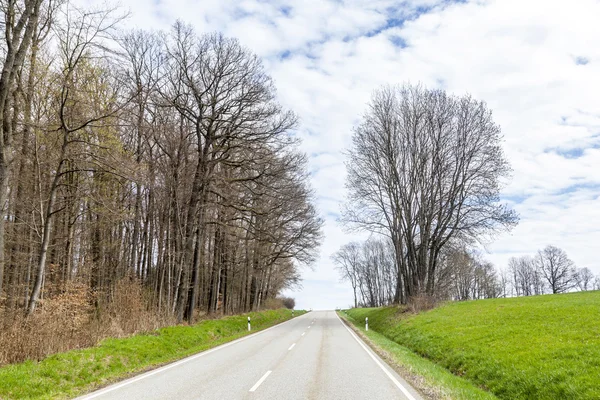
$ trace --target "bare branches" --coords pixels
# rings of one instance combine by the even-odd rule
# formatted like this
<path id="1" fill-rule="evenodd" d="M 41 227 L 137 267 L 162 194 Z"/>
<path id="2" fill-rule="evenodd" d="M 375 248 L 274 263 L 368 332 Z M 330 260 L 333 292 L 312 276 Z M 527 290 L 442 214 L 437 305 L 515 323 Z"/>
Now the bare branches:
<path id="1" fill-rule="evenodd" d="M 576 272 L 575 265 L 568 257 L 565 251 L 554 246 L 548 246 L 539 251 L 535 260 L 539 269 L 543 275 L 553 293 L 561 293 L 567 291 L 575 285 Z"/>
<path id="2" fill-rule="evenodd" d="M 500 180 L 511 172 L 500 145 L 500 128 L 493 123 L 490 112 L 484 104 L 466 96 L 461 98 L 449 96 L 442 91 L 426 89 L 420 86 L 397 87 L 386 87 L 375 93 L 361 124 L 355 128 L 352 147 L 348 154 L 347 168 L 348 172 L 347 185 L 349 196 L 342 220 L 349 229 L 356 228 L 386 235 L 392 239 L 397 253 L 398 273 L 402 275 L 407 296 L 414 296 L 424 292 L 432 295 L 435 287 L 435 274 L 440 252 L 447 243 L 455 239 L 464 241 L 483 240 L 501 229 L 509 229 L 517 223 L 516 213 L 499 203 Z"/>
<path id="3" fill-rule="evenodd" d="M 137 278 L 152 295 L 149 307 L 190 321 L 198 311 L 227 313 L 260 308 L 283 289 L 299 285 L 301 268 L 313 264 L 321 237 L 322 222 L 315 207 L 306 169 L 306 156 L 298 151 L 297 141 L 288 131 L 296 125 L 296 115 L 278 105 L 274 86 L 260 59 L 234 40 L 217 33 L 201 35 L 179 22 L 170 33 L 120 32 L 118 26 L 124 15 L 116 8 L 90 10 L 53 1 L 45 3 L 33 33 L 34 44 L 28 62 L 17 68 L 16 96 L 11 95 L 11 127 L 19 141 L 19 150 L 8 153 L 17 155 L 8 194 L 11 260 L 9 279 L 0 277 L 2 283 L 10 282 L 10 301 L 33 313 L 43 297 L 56 295 L 73 278 L 86 282 L 96 294 L 109 296 L 119 279 Z M 14 38 L 18 21 L 8 20 L 8 35 Z M 45 264 L 57 266 L 48 271 Z"/>
<path id="4" fill-rule="evenodd" d="M 354 307 L 362 306 L 375 307 L 391 304 L 394 298 L 396 286 L 394 276 L 396 272 L 394 250 L 390 242 L 386 240 L 377 240 L 372 238 L 362 243 L 352 242 L 345 245 L 333 255 L 332 259 L 336 265 L 342 279 L 350 282 L 353 288 L 354 298 Z"/>

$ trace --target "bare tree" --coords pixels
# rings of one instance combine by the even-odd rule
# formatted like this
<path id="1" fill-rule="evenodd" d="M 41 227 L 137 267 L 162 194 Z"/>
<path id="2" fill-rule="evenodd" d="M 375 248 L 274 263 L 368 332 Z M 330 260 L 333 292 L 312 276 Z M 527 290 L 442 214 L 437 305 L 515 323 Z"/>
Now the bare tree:
<path id="1" fill-rule="evenodd" d="M 0 5 L 3 19 L 2 24 L 4 31 L 3 38 L 7 46 L 3 48 L 2 71 L 0 77 L 0 295 L 2 294 L 5 263 L 5 224 L 6 207 L 9 185 L 9 167 L 11 163 L 11 151 L 13 143 L 13 133 L 16 121 L 18 108 L 13 106 L 15 101 L 15 81 L 29 49 L 38 24 L 40 10 L 43 0 L 1 0 Z"/>
<path id="2" fill-rule="evenodd" d="M 594 276 L 591 270 L 587 267 L 583 267 L 576 270 L 574 277 L 576 283 L 580 290 L 583 291 L 591 290 L 593 284 Z"/>
<path id="3" fill-rule="evenodd" d="M 500 181 L 509 174 L 510 169 L 502 151 L 500 129 L 493 121 L 486 105 L 467 96 L 459 97 L 450 96 L 439 90 L 429 90 L 422 87 L 405 85 L 400 87 L 386 87 L 376 92 L 362 121 L 355 129 L 346 165 L 348 172 L 347 185 L 349 196 L 342 219 L 346 226 L 384 234 L 392 240 L 396 255 L 396 263 L 403 287 L 397 287 L 395 300 L 402 303 L 408 297 L 424 293 L 432 295 L 435 289 L 435 276 L 442 249 L 451 240 L 480 240 L 501 229 L 511 229 L 518 221 L 514 211 L 499 203 Z"/>
<path id="4" fill-rule="evenodd" d="M 215 179 L 220 172 L 219 163 L 229 161 L 233 151 L 239 148 L 240 144 L 249 145 L 256 143 L 267 144 L 280 137 L 296 124 L 296 118 L 292 113 L 283 110 L 275 101 L 274 87 L 271 79 L 265 72 L 260 60 L 240 45 L 237 40 L 225 38 L 220 34 L 208 34 L 198 37 L 191 27 L 178 22 L 173 28 L 172 34 L 165 42 L 165 58 L 168 62 L 168 72 L 165 76 L 165 81 L 159 88 L 166 105 L 174 107 L 192 129 L 196 150 L 196 163 L 183 227 L 185 245 L 179 263 L 179 283 L 177 300 L 178 319 L 191 318 L 191 312 L 195 307 L 197 280 L 199 276 L 199 263 L 193 262 L 195 245 L 205 234 L 206 208 Z M 218 286 L 219 266 L 215 264 L 214 287 Z M 218 299 L 213 296 L 209 309 L 216 307 Z"/>
<path id="5" fill-rule="evenodd" d="M 353 288 L 355 308 L 361 305 L 372 307 L 387 305 L 393 302 L 398 278 L 393 247 L 386 238 L 381 239 L 371 238 L 363 242 L 351 242 L 341 247 L 332 257 L 341 278 L 350 282 Z"/>
<path id="6" fill-rule="evenodd" d="M 116 85 L 110 85 L 110 78 L 99 76 L 90 64 L 96 55 L 93 51 L 104 50 L 102 41 L 122 18 L 114 15 L 115 9 L 89 11 L 68 7 L 64 15 L 64 24 L 56 24 L 57 36 L 59 40 L 62 65 L 56 76 L 59 83 L 58 95 L 55 103 L 58 127 L 48 133 L 59 132 L 58 143 L 60 143 L 56 163 L 53 167 L 54 175 L 49 186 L 47 198 L 40 200 L 46 205 L 41 216 L 42 225 L 42 239 L 37 269 L 28 307 L 28 314 L 33 313 L 40 295 L 41 288 L 45 273 L 45 268 L 53 221 L 57 212 L 56 207 L 57 196 L 63 177 L 74 172 L 79 168 L 68 169 L 69 158 L 74 157 L 68 153 L 72 145 L 87 142 L 91 145 L 97 145 L 77 136 L 92 124 L 100 124 L 114 114 L 121 107 L 117 104 L 109 102 L 104 109 L 98 110 L 88 106 L 82 96 L 93 92 L 100 93 L 103 88 L 112 86 L 113 90 L 117 90 Z M 106 98 L 115 99 L 115 92 L 106 93 Z"/>
<path id="7" fill-rule="evenodd" d="M 553 294 L 565 292 L 572 287 L 574 282 L 575 266 L 573 262 L 568 257 L 565 251 L 554 246 L 550 245 L 539 251 L 536 257 L 536 261 L 544 277 L 548 283 Z"/>
<path id="8" fill-rule="evenodd" d="M 464 247 L 460 248 L 447 249 L 440 263 L 437 280 L 437 286 L 446 290 L 439 290 L 436 294 L 439 299 L 467 300 L 476 299 L 494 298 L 499 297 L 503 294 L 502 288 L 502 284 L 492 263 L 486 261 L 477 253 Z"/>
<path id="9" fill-rule="evenodd" d="M 332 255 L 332 259 L 337 266 L 336 268 L 341 276 L 342 280 L 346 280 L 350 282 L 353 289 L 354 303 L 354 307 L 357 308 L 358 304 L 357 290 L 359 281 L 359 258 L 360 256 L 359 243 L 355 242 L 351 242 L 341 247 L 337 252 Z"/>
<path id="10" fill-rule="evenodd" d="M 506 269 L 501 269 L 499 274 L 500 276 L 500 285 L 502 293 L 502 297 L 506 298 L 512 296 L 512 288 L 509 271 Z"/>
<path id="11" fill-rule="evenodd" d="M 512 277 L 516 296 L 527 296 L 543 294 L 545 290 L 544 279 L 538 263 L 532 257 L 526 256 L 515 258 L 510 258 L 508 267 Z"/>

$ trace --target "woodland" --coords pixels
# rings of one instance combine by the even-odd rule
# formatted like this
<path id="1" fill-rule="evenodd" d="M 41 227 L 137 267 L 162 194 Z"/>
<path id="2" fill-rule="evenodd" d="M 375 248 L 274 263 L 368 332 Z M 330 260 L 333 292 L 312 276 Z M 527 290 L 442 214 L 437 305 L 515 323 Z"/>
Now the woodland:
<path id="1" fill-rule="evenodd" d="M 119 8 L 82 9 L 63 1 L 35 0 L 2 0 L 0 104 L 0 289 L 0 364 L 94 343 L 101 337 L 122 335 L 206 316 L 238 313 L 281 306 L 285 299 L 276 299 L 282 290 L 299 284 L 301 269 L 313 263 L 321 237 L 322 222 L 314 205 L 314 196 L 308 182 L 307 160 L 294 133 L 298 118 L 276 101 L 276 89 L 259 58 L 235 40 L 217 33 L 197 34 L 192 27 L 178 21 L 168 32 L 127 31 L 120 28 L 126 16 Z"/>

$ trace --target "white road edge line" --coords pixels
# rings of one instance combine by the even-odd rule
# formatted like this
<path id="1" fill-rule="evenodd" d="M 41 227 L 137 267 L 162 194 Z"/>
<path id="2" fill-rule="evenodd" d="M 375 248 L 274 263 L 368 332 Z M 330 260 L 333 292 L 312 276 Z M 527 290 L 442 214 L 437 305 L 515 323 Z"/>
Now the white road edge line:
<path id="1" fill-rule="evenodd" d="M 288 349 L 288 351 L 292 350 L 295 346 L 297 344 L 295 343 L 291 345 Z"/>
<path id="2" fill-rule="evenodd" d="M 256 391 L 258 387 L 262 384 L 271 373 L 273 371 L 267 371 L 259 380 L 249 391 L 252 392 Z"/>
<path id="3" fill-rule="evenodd" d="M 417 400 L 383 365 L 362 342 L 355 334 L 352 330 L 346 326 L 337 313 L 336 314 L 337 318 L 344 327 L 351 335 L 357 342 L 367 353 L 392 381 L 402 392 L 409 400 Z"/>
<path id="4" fill-rule="evenodd" d="M 84 395 L 78 399 L 82 400 L 90 400 L 123 387 L 154 375 L 164 371 L 209 354 L 238 343 L 276 328 L 294 320 L 300 317 L 296 317 L 284 322 L 246 336 L 194 355 L 172 363 L 165 366 L 126 380 L 120 383 L 92 393 L 88 395 Z"/>

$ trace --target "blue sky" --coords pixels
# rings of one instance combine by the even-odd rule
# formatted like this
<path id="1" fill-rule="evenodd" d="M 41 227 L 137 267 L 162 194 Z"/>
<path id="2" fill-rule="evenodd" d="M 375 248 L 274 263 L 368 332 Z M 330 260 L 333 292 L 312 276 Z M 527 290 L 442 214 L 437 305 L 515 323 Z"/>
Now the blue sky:
<path id="1" fill-rule="evenodd" d="M 353 238 L 342 231 L 335 220 L 345 195 L 343 151 L 349 145 L 352 129 L 364 111 L 372 91 L 386 83 L 420 82 L 431 87 L 439 87 L 456 94 L 468 93 L 488 103 L 505 136 L 504 148 L 514 170 L 512 179 L 503 190 L 503 195 L 521 215 L 521 224 L 509 234 L 503 234 L 484 246 L 488 257 L 498 268 L 505 268 L 509 257 L 532 253 L 549 243 L 562 247 L 580 267 L 586 266 L 600 274 L 596 251 L 600 238 L 600 48 L 599 1 L 590 0 L 566 2 L 537 0 L 459 1 L 413 0 L 402 1 L 376 0 L 157 0 L 122 0 L 121 4 L 132 11 L 128 26 L 152 29 L 167 29 L 177 18 L 192 24 L 201 32 L 220 31 L 239 40 L 263 59 L 268 70 L 275 79 L 281 103 L 298 113 L 301 121 L 297 134 L 303 138 L 303 148 L 310 156 L 310 167 L 319 209 L 326 222 L 321 257 L 312 270 L 304 270 L 304 289 L 293 293 L 299 307 L 318 309 L 346 306 L 353 301 L 350 286 L 340 283 L 329 257 L 340 246 Z"/>

